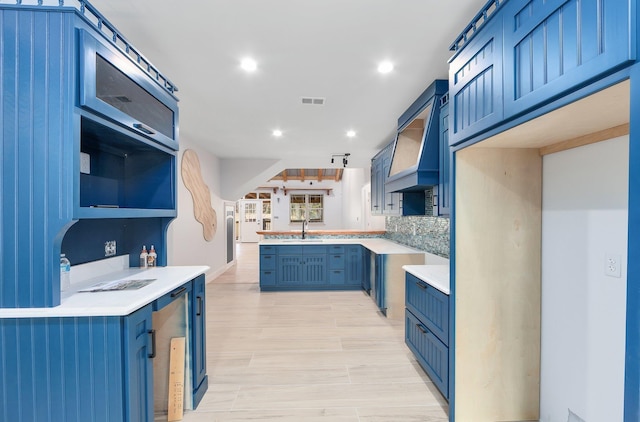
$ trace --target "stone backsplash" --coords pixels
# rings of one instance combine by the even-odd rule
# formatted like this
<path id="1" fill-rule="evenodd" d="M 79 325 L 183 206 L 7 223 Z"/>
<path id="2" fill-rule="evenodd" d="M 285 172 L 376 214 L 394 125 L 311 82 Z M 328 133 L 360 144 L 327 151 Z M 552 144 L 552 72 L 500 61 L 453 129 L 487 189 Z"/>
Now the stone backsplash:
<path id="1" fill-rule="evenodd" d="M 449 218 L 426 216 L 409 216 L 405 217 L 393 216 L 388 216 L 385 221 L 386 229 L 385 237 L 396 242 L 443 257 L 449 258 L 450 248 L 450 229 Z"/>

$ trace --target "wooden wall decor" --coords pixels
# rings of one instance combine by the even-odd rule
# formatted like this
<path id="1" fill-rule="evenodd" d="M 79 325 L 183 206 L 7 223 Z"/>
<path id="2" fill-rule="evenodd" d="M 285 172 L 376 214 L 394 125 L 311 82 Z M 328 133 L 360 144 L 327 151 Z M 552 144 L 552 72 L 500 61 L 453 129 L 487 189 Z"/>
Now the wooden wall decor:
<path id="1" fill-rule="evenodd" d="M 194 215 L 197 221 L 201 223 L 203 227 L 203 236 L 206 241 L 211 241 L 216 232 L 217 224 L 217 215 L 211 204 L 211 195 L 208 187 L 204 182 L 198 157 L 195 151 L 188 149 L 183 154 L 182 159 L 181 172 L 183 181 L 192 196 L 194 207 Z"/>

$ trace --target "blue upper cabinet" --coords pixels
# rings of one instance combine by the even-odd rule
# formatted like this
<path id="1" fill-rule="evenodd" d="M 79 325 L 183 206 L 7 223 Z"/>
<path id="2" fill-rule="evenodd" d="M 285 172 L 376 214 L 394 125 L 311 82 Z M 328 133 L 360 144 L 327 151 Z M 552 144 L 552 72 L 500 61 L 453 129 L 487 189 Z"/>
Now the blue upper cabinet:
<path id="1" fill-rule="evenodd" d="M 630 49 L 630 2 L 622 0 L 532 0 L 528 1 L 509 1 L 504 8 L 504 84 L 505 114 L 514 116 L 553 99 L 567 91 L 584 85 L 594 78 L 613 71 L 634 59 L 636 54 Z"/>
<path id="2" fill-rule="evenodd" d="M 502 22 L 495 11 L 484 24 L 483 30 L 475 33 L 473 38 L 455 55 L 450 64 L 449 79 L 449 89 L 451 121 L 449 139 L 451 146 L 477 133 L 485 130 L 495 125 L 503 119 L 502 90 L 503 76 L 502 59 Z"/>
<path id="3" fill-rule="evenodd" d="M 631 29 L 635 27 L 635 17 L 630 13 L 632 1 L 623 0 L 490 0 L 450 47 L 455 52 L 450 62 L 449 90 L 451 101 L 452 124 L 449 136 L 450 144 L 455 145 L 549 102 L 596 79 L 632 63 L 636 59 L 635 40 L 630 39 Z"/>
<path id="4" fill-rule="evenodd" d="M 178 148 L 178 100 L 174 95 L 175 87 L 143 56 L 90 4 L 82 2 L 77 9 L 60 2 L 59 6 L 0 5 L 0 119 L 2 123 L 0 189 L 0 307 L 52 307 L 60 304 L 59 255 L 65 253 L 74 265 L 104 258 L 104 241 L 117 240 L 117 255 L 129 254 L 134 265 L 140 248 L 154 244 L 158 250 L 159 265 L 166 265 L 166 228 L 176 213 L 176 152 Z"/>
<path id="5" fill-rule="evenodd" d="M 398 119 L 398 132 L 394 144 L 385 187 L 388 192 L 421 192 L 430 187 L 439 185 L 439 126 L 440 98 L 448 91 L 448 84 L 446 80 L 436 80 L 420 95 Z"/>

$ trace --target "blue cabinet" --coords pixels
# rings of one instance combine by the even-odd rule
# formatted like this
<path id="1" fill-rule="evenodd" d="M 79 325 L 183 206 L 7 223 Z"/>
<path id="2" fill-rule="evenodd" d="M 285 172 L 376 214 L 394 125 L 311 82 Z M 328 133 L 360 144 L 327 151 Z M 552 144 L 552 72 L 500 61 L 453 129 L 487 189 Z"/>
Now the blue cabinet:
<path id="1" fill-rule="evenodd" d="M 449 390 L 448 386 L 449 374 L 449 296 L 445 294 L 411 274 L 406 273 L 406 289 L 405 342 L 416 357 L 416 358 L 445 398 L 448 398 Z"/>
<path id="2" fill-rule="evenodd" d="M 156 353 L 155 332 L 152 326 L 152 306 L 148 305 L 143 308 L 124 318 L 123 319 L 124 335 L 124 348 L 126 354 L 124 394 L 125 398 L 125 421 L 153 421 L 153 359 Z"/>
<path id="3" fill-rule="evenodd" d="M 636 56 L 631 52 L 630 12 L 631 2 L 626 1 L 566 0 L 543 1 L 538 0 L 507 2 L 503 9 L 504 31 L 504 101 L 505 117 L 513 116 L 550 101 L 567 91 L 579 87 L 589 80 L 614 70 L 627 63 Z"/>
<path id="4" fill-rule="evenodd" d="M 442 97 L 440 114 L 439 137 L 440 146 L 439 155 L 439 173 L 438 196 L 437 200 L 438 206 L 438 215 L 442 216 L 446 216 L 450 215 L 451 189 L 451 173 L 453 157 L 449 144 L 449 111 L 448 94 Z"/>
<path id="5" fill-rule="evenodd" d="M 260 245 L 260 288 L 265 291 L 274 290 L 349 290 L 362 288 L 364 273 L 364 247 L 357 245 Z"/>
<path id="6" fill-rule="evenodd" d="M 0 215 L 1 227 L 15 227 L 11 232 L 4 232 L 0 250 L 0 307 L 53 307 L 60 304 L 59 255 L 64 252 L 74 265 L 104 258 L 104 241 L 117 240 L 117 255 L 130 254 L 132 266 L 143 243 L 156 245 L 159 265 L 166 265 L 165 233 L 169 223 L 176 215 L 177 98 L 173 96 L 174 86 L 89 4 L 83 3 L 77 11 L 67 5 L 36 7 L 18 4 L 0 6 L 0 44 L 4 46 L 0 58 L 2 79 L 0 117 L 4 124 L 1 142 L 3 171 L 0 177 L 0 203 L 16 205 Z M 118 108 L 116 103 L 140 98 L 140 86 L 146 95 L 145 105 L 136 108 L 143 115 L 136 115 L 138 127 L 125 120 L 135 118 Z M 128 85 L 117 97 L 101 91 L 102 86 L 109 88 L 109 79 L 100 73 L 107 68 Z M 160 103 L 164 116 L 150 123 L 147 104 Z M 81 171 L 81 153 L 88 154 L 90 169 Z M 156 132 L 167 138 L 163 140 L 148 132 Z M 119 45 L 109 42 L 117 38 Z"/>
<path id="7" fill-rule="evenodd" d="M 385 186 L 388 178 L 393 150 L 393 142 L 389 144 L 372 159 L 371 170 L 371 211 L 373 215 L 401 215 L 402 209 L 402 197 L 400 193 L 388 191 Z"/>
<path id="8" fill-rule="evenodd" d="M 498 1 L 492 0 L 483 8 L 450 48 L 456 52 L 450 62 L 449 83 L 453 121 L 449 138 L 451 145 L 456 145 L 559 98 L 568 93 L 631 64 L 636 60 L 635 19 L 632 12 L 636 2 L 624 1 L 577 0 L 558 0 Z"/>
<path id="9" fill-rule="evenodd" d="M 490 19 L 474 37 L 451 61 L 449 73 L 449 95 L 453 118 L 449 140 L 453 145 L 477 133 L 492 127 L 503 119 L 503 89 L 502 22 L 496 11 Z"/>
<path id="10" fill-rule="evenodd" d="M 156 330 L 163 330 L 153 325 L 153 314 L 177 299 L 189 295 L 190 318 L 189 325 L 191 330 L 187 338 L 193 393 L 193 406 L 197 406 L 208 387 L 206 371 L 205 280 L 203 274 L 126 316 L 11 318 L 0 319 L 0 338 L 16 339 L 0 347 L 0 356 L 4 365 L 0 372 L 0 390 L 5 392 L 5 399 L 0 400 L 0 414 L 5 420 L 55 422 L 61 421 L 72 422 L 98 421 L 113 422 L 150 422 L 154 420 L 154 384 L 153 363 L 156 353 Z"/>
<path id="11" fill-rule="evenodd" d="M 191 326 L 191 349 L 192 371 L 193 407 L 197 407 L 208 388 L 208 379 L 206 369 L 206 310 L 205 276 L 201 275 L 192 281 L 192 292 L 190 304 Z"/>

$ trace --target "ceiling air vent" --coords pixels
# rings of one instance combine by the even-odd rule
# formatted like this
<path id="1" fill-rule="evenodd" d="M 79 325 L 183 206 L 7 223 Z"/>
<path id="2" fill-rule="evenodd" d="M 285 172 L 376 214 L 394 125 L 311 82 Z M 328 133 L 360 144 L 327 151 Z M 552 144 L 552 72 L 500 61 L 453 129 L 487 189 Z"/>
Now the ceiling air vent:
<path id="1" fill-rule="evenodd" d="M 325 98 L 319 97 L 303 97 L 302 96 L 301 101 L 303 105 L 324 105 L 325 103 Z"/>

